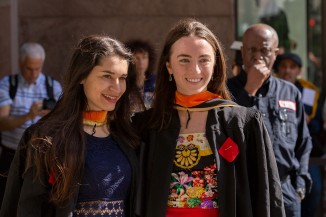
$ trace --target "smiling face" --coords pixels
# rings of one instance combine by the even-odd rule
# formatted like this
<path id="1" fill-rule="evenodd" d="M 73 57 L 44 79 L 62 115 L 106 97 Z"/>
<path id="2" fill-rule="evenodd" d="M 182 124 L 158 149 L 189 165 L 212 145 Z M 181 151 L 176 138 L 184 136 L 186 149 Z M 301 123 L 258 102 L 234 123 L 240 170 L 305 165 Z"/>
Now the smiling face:
<path id="1" fill-rule="evenodd" d="M 118 56 L 112 56 L 108 57 L 104 57 L 101 61 L 99 65 L 95 66 L 89 74 L 86 79 L 81 82 L 83 85 L 88 104 L 88 110 L 95 111 L 111 111 L 115 109 L 115 105 L 126 89 L 126 80 L 128 69 L 128 64 L 127 60 L 123 59 Z"/>
<path id="2" fill-rule="evenodd" d="M 181 38 L 174 43 L 171 48 L 171 54 L 169 60 L 166 64 L 169 74 L 172 74 L 174 79 L 176 83 L 177 89 L 181 94 L 186 95 L 191 95 L 199 93 L 207 90 L 207 86 L 211 79 L 213 72 L 215 61 L 215 54 L 212 46 L 204 39 L 194 36 L 189 36 Z"/>

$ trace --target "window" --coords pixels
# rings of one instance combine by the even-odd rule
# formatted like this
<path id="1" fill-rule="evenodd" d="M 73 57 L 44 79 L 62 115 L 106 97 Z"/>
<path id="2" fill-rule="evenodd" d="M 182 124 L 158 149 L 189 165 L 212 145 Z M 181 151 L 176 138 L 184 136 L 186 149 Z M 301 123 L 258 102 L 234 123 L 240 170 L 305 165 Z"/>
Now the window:
<path id="1" fill-rule="evenodd" d="M 261 22 L 270 25 L 278 32 L 279 38 L 279 45 L 281 52 L 286 52 L 290 51 L 297 54 L 302 58 L 304 69 L 302 75 L 302 77 L 309 80 L 318 86 L 322 76 L 318 64 L 320 64 L 322 50 L 321 23 L 321 0 L 238 0 L 236 5 L 237 15 L 237 40 L 241 40 L 244 31 L 252 24 Z"/>

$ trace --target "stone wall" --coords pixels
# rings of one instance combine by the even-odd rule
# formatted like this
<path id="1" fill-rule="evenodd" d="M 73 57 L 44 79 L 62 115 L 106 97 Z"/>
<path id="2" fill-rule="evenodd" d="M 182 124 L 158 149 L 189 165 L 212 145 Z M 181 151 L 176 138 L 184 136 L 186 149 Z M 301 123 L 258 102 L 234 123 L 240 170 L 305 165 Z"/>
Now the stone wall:
<path id="1" fill-rule="evenodd" d="M 90 34 L 108 34 L 117 39 L 124 41 L 134 38 L 141 38 L 150 41 L 155 47 L 158 53 L 167 32 L 175 22 L 184 17 L 193 17 L 207 24 L 211 29 L 220 39 L 225 46 L 227 54 L 232 55 L 229 47 L 234 39 L 235 31 L 234 1 L 212 0 L 122 0 L 115 1 L 111 0 L 49 0 L 45 1 L 37 0 L 20 0 L 18 5 L 19 23 L 19 43 L 27 41 L 35 41 L 40 43 L 45 47 L 47 55 L 44 67 L 44 72 L 53 76 L 58 79 L 66 69 L 73 48 L 81 37 Z"/>
<path id="2" fill-rule="evenodd" d="M 0 56 L 0 78 L 5 74 L 10 74 L 11 67 L 11 51 L 10 42 L 11 44 L 10 35 L 11 37 L 10 30 L 10 6 L 9 2 L 1 2 L 0 0 L 0 51 L 1 49 Z"/>

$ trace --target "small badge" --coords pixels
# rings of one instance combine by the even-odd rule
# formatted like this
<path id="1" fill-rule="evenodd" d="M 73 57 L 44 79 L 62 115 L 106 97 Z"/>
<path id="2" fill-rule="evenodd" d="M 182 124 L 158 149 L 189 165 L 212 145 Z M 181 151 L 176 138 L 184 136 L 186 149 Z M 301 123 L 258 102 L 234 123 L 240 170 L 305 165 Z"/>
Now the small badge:
<path id="1" fill-rule="evenodd" d="M 239 153 L 238 145 L 229 137 L 230 138 L 227 138 L 223 145 L 222 145 L 218 151 L 220 155 L 224 158 L 229 162 L 232 162 L 236 158 Z"/>
<path id="2" fill-rule="evenodd" d="M 296 111 L 296 103 L 292 101 L 286 100 L 279 100 L 278 103 L 279 103 L 279 107 L 281 108 L 285 108 L 290 109 L 294 111 Z"/>

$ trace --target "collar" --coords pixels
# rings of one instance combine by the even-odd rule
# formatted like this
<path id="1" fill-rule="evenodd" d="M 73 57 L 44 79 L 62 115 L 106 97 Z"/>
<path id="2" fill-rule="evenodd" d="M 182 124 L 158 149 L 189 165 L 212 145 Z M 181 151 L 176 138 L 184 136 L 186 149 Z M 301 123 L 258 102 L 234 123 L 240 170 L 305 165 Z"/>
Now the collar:
<path id="1" fill-rule="evenodd" d="M 294 84 L 300 91 L 302 93 L 304 88 L 303 85 L 298 81 L 300 80 L 296 80 Z"/>
<path id="2" fill-rule="evenodd" d="M 207 111 L 215 108 L 228 107 L 240 107 L 239 105 L 232 101 L 226 100 L 219 98 L 215 98 L 201 103 L 201 104 L 188 108 L 190 107 L 184 107 L 179 105 L 175 105 L 174 107 L 176 110 L 191 111 Z"/>
<path id="3" fill-rule="evenodd" d="M 209 91 L 204 91 L 200 93 L 192 95 L 184 95 L 177 91 L 176 92 L 175 94 L 176 104 L 187 108 L 196 106 L 201 104 L 205 102 L 213 99 L 222 98 L 220 95 L 213 93 Z"/>
<path id="4" fill-rule="evenodd" d="M 101 126 L 105 124 L 106 124 L 108 111 L 84 111 L 83 114 L 83 124 L 85 125 L 94 126 Z"/>
<path id="5" fill-rule="evenodd" d="M 30 84 L 25 80 L 21 73 L 18 74 L 18 83 L 24 85 L 34 85 L 39 86 L 45 83 L 45 77 L 43 73 L 41 72 L 40 74 L 34 83 Z"/>
<path id="6" fill-rule="evenodd" d="M 208 100 L 203 102 L 198 105 L 191 107 L 187 107 L 176 105 L 173 107 L 177 110 L 186 111 L 188 115 L 185 128 L 189 127 L 188 126 L 188 124 L 191 118 L 190 112 L 196 112 L 207 111 L 211 110 L 215 108 L 226 107 L 233 107 L 231 106 L 240 107 L 236 103 L 218 98 L 214 98 L 210 100 Z"/>

